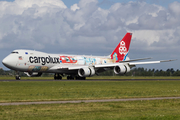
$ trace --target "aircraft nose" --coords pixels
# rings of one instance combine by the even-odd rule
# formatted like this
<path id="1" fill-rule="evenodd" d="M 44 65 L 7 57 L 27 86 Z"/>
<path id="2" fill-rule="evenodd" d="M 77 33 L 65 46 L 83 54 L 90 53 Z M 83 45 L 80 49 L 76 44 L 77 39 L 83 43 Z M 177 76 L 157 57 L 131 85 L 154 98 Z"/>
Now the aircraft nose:
<path id="1" fill-rule="evenodd" d="M 14 66 L 12 61 L 13 59 L 9 56 L 8 56 L 2 60 L 2 64 L 7 67 L 10 68 L 13 66 Z"/>
<path id="2" fill-rule="evenodd" d="M 7 59 L 8 58 L 4 58 L 2 62 L 4 66 L 5 65 L 6 66 L 8 62 Z"/>
<path id="3" fill-rule="evenodd" d="M 3 64 L 3 65 L 7 66 L 9 63 L 10 62 L 7 57 L 5 58 L 4 58 L 2 62 Z"/>

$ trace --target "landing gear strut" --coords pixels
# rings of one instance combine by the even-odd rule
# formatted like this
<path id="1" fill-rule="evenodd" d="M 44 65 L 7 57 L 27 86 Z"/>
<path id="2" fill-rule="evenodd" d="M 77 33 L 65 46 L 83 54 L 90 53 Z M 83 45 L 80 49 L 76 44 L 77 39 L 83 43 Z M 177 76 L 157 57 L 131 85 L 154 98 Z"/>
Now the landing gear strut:
<path id="1" fill-rule="evenodd" d="M 61 77 L 60 75 L 55 73 L 54 78 L 54 80 L 61 80 L 62 79 L 62 75 Z"/>

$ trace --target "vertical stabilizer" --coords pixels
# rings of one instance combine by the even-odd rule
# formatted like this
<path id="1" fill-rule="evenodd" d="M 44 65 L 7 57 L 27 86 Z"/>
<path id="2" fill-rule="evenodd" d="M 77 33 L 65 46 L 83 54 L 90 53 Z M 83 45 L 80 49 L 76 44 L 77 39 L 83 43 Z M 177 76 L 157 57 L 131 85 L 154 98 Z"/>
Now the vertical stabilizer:
<path id="1" fill-rule="evenodd" d="M 128 54 L 131 40 L 132 34 L 133 33 L 126 33 L 126 34 L 122 40 L 120 42 L 115 49 L 111 54 L 111 59 L 113 59 L 113 62 L 125 61 Z"/>

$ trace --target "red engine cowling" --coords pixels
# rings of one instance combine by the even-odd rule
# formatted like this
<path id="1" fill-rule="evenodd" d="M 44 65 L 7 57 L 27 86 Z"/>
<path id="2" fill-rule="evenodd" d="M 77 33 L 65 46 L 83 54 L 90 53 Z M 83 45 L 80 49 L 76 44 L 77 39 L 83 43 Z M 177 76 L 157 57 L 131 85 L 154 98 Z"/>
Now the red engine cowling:
<path id="1" fill-rule="evenodd" d="M 117 65 L 119 66 L 115 66 L 114 69 L 114 73 L 117 74 L 124 74 L 128 72 L 130 72 L 130 67 L 127 65 Z"/>
<path id="2" fill-rule="evenodd" d="M 88 68 L 82 68 L 78 70 L 78 75 L 81 77 L 89 77 L 95 75 L 95 71 L 93 67 L 88 67 L 90 68 L 86 67 Z"/>

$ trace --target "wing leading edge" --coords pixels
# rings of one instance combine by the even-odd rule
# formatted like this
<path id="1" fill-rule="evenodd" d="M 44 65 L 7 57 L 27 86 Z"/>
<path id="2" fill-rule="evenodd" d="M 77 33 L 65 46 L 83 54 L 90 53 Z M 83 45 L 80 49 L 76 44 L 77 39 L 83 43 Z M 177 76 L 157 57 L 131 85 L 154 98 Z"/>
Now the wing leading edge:
<path id="1" fill-rule="evenodd" d="M 176 61 L 174 60 L 161 60 L 159 61 L 154 61 L 140 62 L 133 62 L 128 64 L 130 65 L 134 65 L 147 64 L 152 64 L 164 62 Z"/>

